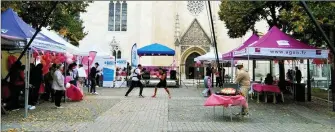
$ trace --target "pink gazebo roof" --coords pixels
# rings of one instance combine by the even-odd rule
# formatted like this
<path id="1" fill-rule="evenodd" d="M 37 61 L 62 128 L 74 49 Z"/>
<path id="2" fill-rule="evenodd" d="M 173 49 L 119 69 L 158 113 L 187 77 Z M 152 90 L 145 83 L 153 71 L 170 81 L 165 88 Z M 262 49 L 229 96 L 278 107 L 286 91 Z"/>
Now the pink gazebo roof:
<path id="1" fill-rule="evenodd" d="M 238 51 L 247 47 L 251 44 L 252 44 L 256 41 L 260 39 L 259 38 L 256 34 L 254 34 L 248 38 L 242 45 L 234 49 L 229 52 L 222 54 L 222 58 L 225 59 L 231 59 L 233 57 L 234 51 Z"/>
<path id="2" fill-rule="evenodd" d="M 295 39 L 284 33 L 279 29 L 275 26 L 273 26 L 265 35 L 256 42 L 246 47 L 235 52 L 234 51 L 234 56 L 238 57 L 242 57 L 244 58 L 248 56 L 249 54 L 249 58 L 256 59 L 261 59 L 259 58 L 268 59 L 274 59 L 278 58 L 279 59 L 300 58 L 327 58 L 328 56 L 328 50 L 319 49 L 309 45 L 303 43 Z"/>

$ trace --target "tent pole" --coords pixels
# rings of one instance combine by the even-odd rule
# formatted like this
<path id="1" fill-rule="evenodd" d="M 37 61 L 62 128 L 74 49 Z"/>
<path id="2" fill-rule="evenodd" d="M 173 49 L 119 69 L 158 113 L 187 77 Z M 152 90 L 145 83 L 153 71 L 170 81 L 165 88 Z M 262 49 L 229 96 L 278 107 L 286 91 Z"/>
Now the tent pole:
<path id="1" fill-rule="evenodd" d="M 215 51 L 216 57 L 217 67 L 219 65 L 219 61 L 218 52 L 216 40 L 214 27 L 213 22 L 212 14 L 210 1 L 208 1 L 209 11 L 210 17 L 210 21 L 213 34 L 214 44 Z"/>
<path id="2" fill-rule="evenodd" d="M 310 73 L 310 61 L 311 60 L 307 59 L 307 101 L 311 101 L 311 83 L 310 78 L 311 80 Z"/>
<path id="3" fill-rule="evenodd" d="M 24 99 L 25 103 L 25 107 L 24 118 L 27 118 L 28 116 L 28 106 L 29 92 L 29 88 L 30 72 L 30 50 L 31 49 L 27 50 L 26 62 L 25 75 L 25 101 Z"/>
<path id="4" fill-rule="evenodd" d="M 37 35 L 41 30 L 41 29 L 45 24 L 47 20 L 52 13 L 55 9 L 56 8 L 59 1 L 55 1 L 53 6 L 48 13 L 36 30 L 36 31 L 32 37 L 29 41 L 28 43 L 24 49 L 21 53 L 16 62 L 16 63 L 20 61 L 25 53 L 26 53 L 31 44 Z M 6 76 L 4 80 L 7 80 L 9 77 L 11 73 L 11 71 L 9 71 Z"/>

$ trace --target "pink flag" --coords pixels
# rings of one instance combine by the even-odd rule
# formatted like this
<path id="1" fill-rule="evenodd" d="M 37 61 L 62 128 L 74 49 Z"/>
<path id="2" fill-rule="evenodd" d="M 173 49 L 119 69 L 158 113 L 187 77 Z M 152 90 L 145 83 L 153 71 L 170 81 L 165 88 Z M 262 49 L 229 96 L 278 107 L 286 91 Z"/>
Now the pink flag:
<path id="1" fill-rule="evenodd" d="M 85 56 L 82 58 L 82 62 L 83 66 L 86 71 L 87 76 L 88 75 L 88 71 L 94 61 L 95 57 L 96 57 L 96 53 L 98 52 L 95 51 L 90 51 L 89 54 L 89 56 Z"/>

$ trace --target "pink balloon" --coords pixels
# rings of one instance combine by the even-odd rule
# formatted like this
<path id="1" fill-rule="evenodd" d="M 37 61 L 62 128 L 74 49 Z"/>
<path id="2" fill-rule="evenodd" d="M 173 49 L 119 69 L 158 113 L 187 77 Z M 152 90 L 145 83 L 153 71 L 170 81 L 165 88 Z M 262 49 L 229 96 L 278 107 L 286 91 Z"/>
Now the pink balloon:
<path id="1" fill-rule="evenodd" d="M 73 62 L 74 61 L 70 58 L 67 58 L 66 62 L 69 64 Z"/>

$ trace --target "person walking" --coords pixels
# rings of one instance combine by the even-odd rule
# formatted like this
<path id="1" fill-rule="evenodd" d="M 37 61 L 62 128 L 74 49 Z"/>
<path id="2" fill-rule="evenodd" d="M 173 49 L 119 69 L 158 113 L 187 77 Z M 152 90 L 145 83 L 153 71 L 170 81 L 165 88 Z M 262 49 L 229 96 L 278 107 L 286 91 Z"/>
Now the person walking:
<path id="1" fill-rule="evenodd" d="M 90 69 L 90 73 L 89 77 L 91 82 L 91 88 L 90 93 L 93 94 L 97 94 L 95 95 L 99 94 L 96 92 L 96 82 L 97 68 L 99 65 L 98 63 L 95 63 L 95 66 Z"/>
<path id="2" fill-rule="evenodd" d="M 164 88 L 167 93 L 168 93 L 168 97 L 171 98 L 171 96 L 169 90 L 167 88 L 166 73 L 162 68 L 159 68 L 159 74 L 157 75 L 160 80 L 161 81 L 157 84 L 155 89 L 154 90 L 154 95 L 151 97 L 155 98 L 156 97 L 157 89 L 158 88 Z"/>
<path id="3" fill-rule="evenodd" d="M 55 92 L 54 97 L 55 95 L 55 104 L 56 108 L 64 108 L 61 105 L 61 98 L 63 97 L 64 93 L 65 89 L 66 90 L 64 85 L 65 81 L 64 83 L 64 77 L 62 73 L 63 69 L 63 65 L 60 64 L 56 66 L 56 71 L 54 73 L 52 87 L 53 88 Z"/>
<path id="4" fill-rule="evenodd" d="M 142 95 L 143 87 L 143 85 L 140 80 L 141 80 L 142 72 L 141 73 L 142 67 L 140 63 L 137 68 L 136 68 L 132 74 L 132 80 L 129 88 L 125 95 L 127 97 L 129 93 L 133 90 L 134 87 L 140 87 L 139 97 L 143 97 L 141 98 L 145 97 Z"/>
<path id="5" fill-rule="evenodd" d="M 248 92 L 250 88 L 250 77 L 248 72 L 244 70 L 243 65 L 243 63 L 239 62 L 237 62 L 236 66 L 239 71 L 237 74 L 235 81 L 236 84 L 239 84 L 240 88 L 240 92 L 242 95 L 243 96 L 247 99 L 248 97 Z M 241 113 L 238 113 L 238 115 L 242 115 L 244 116 L 249 114 L 248 111 L 248 107 L 242 107 Z M 247 104 L 246 106 L 248 106 Z"/>

